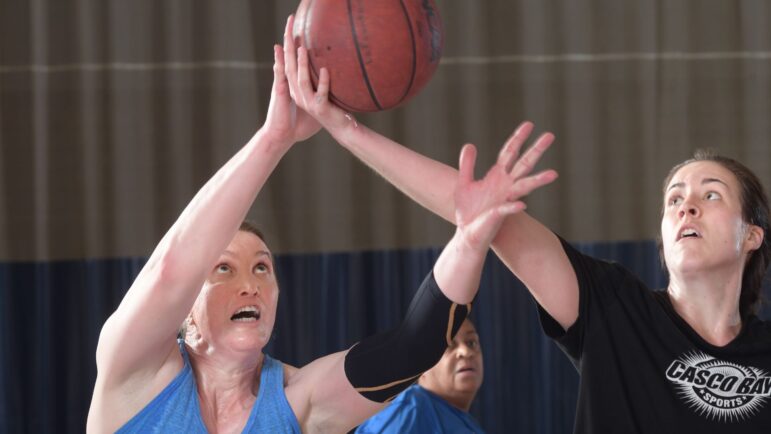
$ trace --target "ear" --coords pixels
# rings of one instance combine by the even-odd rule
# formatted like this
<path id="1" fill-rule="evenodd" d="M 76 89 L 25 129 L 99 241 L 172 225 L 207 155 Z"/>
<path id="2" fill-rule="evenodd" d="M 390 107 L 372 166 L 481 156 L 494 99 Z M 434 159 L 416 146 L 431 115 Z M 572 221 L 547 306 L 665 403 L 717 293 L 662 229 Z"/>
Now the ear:
<path id="1" fill-rule="evenodd" d="M 201 339 L 201 335 L 194 320 L 191 312 L 185 320 L 185 336 L 183 336 L 184 340 L 192 344 Z"/>
<path id="2" fill-rule="evenodd" d="M 764 238 L 764 230 L 756 225 L 749 224 L 747 228 L 748 228 L 745 241 L 745 245 L 749 251 L 754 251 L 760 248 L 763 242 Z"/>

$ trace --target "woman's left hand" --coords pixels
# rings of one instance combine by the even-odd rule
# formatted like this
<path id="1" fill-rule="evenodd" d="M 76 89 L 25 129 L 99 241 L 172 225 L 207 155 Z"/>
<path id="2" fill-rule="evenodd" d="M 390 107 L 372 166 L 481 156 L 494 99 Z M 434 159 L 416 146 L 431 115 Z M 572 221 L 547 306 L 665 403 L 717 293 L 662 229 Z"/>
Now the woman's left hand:
<path id="1" fill-rule="evenodd" d="M 458 231 L 467 245 L 476 251 L 487 251 L 505 217 L 523 211 L 526 207 L 522 199 L 532 191 L 552 182 L 558 177 L 555 171 L 550 169 L 530 176 L 530 172 L 551 141 L 540 141 L 520 158 L 519 151 L 524 140 L 515 133 L 500 151 L 497 161 L 482 179 L 474 181 L 474 169 L 477 152 L 475 146 L 470 144 L 465 145 L 461 152 L 459 166 L 459 176 L 454 195 L 456 211 L 455 215 Z"/>

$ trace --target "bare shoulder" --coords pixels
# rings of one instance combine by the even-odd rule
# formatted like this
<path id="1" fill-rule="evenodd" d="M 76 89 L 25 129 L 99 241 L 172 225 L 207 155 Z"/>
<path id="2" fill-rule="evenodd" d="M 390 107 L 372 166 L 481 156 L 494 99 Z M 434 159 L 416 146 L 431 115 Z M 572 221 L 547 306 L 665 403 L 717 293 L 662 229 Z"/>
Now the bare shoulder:
<path id="1" fill-rule="evenodd" d="M 346 350 L 317 359 L 299 369 L 292 367 L 285 368 L 286 377 L 285 395 L 304 432 L 347 432 L 383 407 L 382 404 L 370 401 L 359 394 L 349 382 L 344 369 Z"/>
<path id="2" fill-rule="evenodd" d="M 296 374 L 300 371 L 300 368 L 282 362 L 284 377 L 284 386 L 285 388 L 290 384 L 292 380 L 296 378 Z"/>

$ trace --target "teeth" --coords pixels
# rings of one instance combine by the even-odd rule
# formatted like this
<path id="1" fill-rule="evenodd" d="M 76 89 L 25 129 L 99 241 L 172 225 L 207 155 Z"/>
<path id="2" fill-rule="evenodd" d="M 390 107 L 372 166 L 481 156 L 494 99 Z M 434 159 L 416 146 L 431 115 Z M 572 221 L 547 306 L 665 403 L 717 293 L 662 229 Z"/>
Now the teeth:
<path id="1" fill-rule="evenodd" d="M 686 229 L 681 233 L 681 237 L 696 236 L 698 236 L 698 234 L 695 230 L 691 229 Z"/>
<path id="2" fill-rule="evenodd" d="M 255 305 L 243 307 L 236 311 L 231 317 L 231 321 L 242 322 L 248 322 L 257 321 L 260 317 L 260 311 Z"/>
<path id="3" fill-rule="evenodd" d="M 257 306 L 245 306 L 236 311 L 235 314 L 237 314 L 243 312 L 258 312 L 258 309 L 255 307 Z"/>

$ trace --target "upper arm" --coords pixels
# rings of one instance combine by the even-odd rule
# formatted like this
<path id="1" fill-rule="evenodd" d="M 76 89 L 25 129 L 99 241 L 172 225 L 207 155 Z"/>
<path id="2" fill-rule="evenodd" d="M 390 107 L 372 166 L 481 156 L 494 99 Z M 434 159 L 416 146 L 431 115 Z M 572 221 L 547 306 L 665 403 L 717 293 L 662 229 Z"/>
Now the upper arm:
<path id="1" fill-rule="evenodd" d="M 294 372 L 288 380 L 285 392 L 288 400 L 304 431 L 333 432 L 347 432 L 383 408 L 385 404 L 370 401 L 357 392 L 347 379 L 344 368 L 346 351 L 341 351 L 318 359 Z"/>
<path id="2" fill-rule="evenodd" d="M 97 361 L 98 375 L 105 386 L 119 385 L 136 376 L 151 378 L 160 370 L 171 354 L 176 354 L 176 338 L 179 328 L 190 309 L 194 300 L 182 286 L 191 284 L 189 279 L 178 279 L 172 265 L 168 259 L 151 258 L 130 287 L 117 309 L 106 321 L 100 334 L 97 349 Z"/>
<path id="3" fill-rule="evenodd" d="M 525 285 L 542 308 L 566 330 L 577 321 L 579 310 L 579 286 L 575 271 L 558 237 L 542 224 L 525 213 L 519 213 L 508 218 L 502 225 L 493 243 L 494 250 L 502 261 Z"/>

